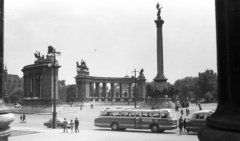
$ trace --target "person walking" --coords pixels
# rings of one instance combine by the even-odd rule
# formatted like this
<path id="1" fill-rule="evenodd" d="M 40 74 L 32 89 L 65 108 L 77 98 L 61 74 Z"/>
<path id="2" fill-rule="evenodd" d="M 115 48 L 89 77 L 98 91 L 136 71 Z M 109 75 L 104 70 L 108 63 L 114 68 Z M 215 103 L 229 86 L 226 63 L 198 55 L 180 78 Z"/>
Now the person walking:
<path id="1" fill-rule="evenodd" d="M 75 122 L 75 133 L 77 133 L 78 132 L 79 134 L 79 128 L 78 130 L 79 122 L 79 121 L 76 117 L 74 124 Z"/>
<path id="2" fill-rule="evenodd" d="M 22 120 L 22 124 L 23 123 L 27 122 L 24 120 L 26 120 L 26 116 L 24 112 L 23 115 Z"/>
<path id="3" fill-rule="evenodd" d="M 20 115 L 20 119 L 19 123 L 23 122 L 22 121 L 22 115 Z"/>
<path id="4" fill-rule="evenodd" d="M 199 104 L 198 107 L 199 105 L 199 110 L 203 110 L 202 109 L 200 102 Z"/>
<path id="5" fill-rule="evenodd" d="M 183 123 L 184 133 L 186 130 L 186 118 L 185 117 Z"/>
<path id="6" fill-rule="evenodd" d="M 183 109 L 181 109 L 181 115 L 183 115 Z"/>
<path id="7" fill-rule="evenodd" d="M 66 118 L 64 118 L 63 125 L 63 133 L 65 133 L 65 130 L 67 134 L 68 132 L 67 128 L 68 122 L 66 120 Z"/>
<path id="8" fill-rule="evenodd" d="M 80 106 L 80 110 L 82 110 L 82 103 Z"/>
<path id="9" fill-rule="evenodd" d="M 183 122 L 182 116 L 181 118 L 180 116 L 179 123 L 180 135 L 182 134 Z"/>
<path id="10" fill-rule="evenodd" d="M 71 133 L 73 133 L 73 129 L 74 125 L 73 120 L 71 120 L 70 125 Z"/>

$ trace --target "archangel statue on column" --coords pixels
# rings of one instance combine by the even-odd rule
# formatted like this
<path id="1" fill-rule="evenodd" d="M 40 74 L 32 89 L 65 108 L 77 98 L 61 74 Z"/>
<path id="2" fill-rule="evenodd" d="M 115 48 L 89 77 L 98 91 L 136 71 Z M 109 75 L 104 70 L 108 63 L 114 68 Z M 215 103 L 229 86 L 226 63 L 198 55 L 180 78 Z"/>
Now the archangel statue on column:
<path id="1" fill-rule="evenodd" d="M 161 4 L 157 3 L 156 7 L 158 11 L 157 15 L 157 19 L 161 19 L 160 13 L 161 15 L 161 9 L 164 7 L 160 7 L 160 5 Z"/>

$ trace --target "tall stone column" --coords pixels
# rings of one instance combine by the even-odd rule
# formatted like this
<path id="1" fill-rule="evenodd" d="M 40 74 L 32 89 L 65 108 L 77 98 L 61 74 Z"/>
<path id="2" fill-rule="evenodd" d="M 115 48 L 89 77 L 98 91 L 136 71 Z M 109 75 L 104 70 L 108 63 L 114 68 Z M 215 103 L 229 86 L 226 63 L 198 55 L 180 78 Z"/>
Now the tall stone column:
<path id="1" fill-rule="evenodd" d="M 157 21 L 156 19 L 155 21 L 157 28 L 157 75 L 154 80 L 156 82 L 165 82 L 166 84 L 167 79 L 164 75 L 164 69 L 163 54 L 163 41 L 162 30 L 162 26 L 164 22 L 161 18 L 162 17 L 158 17 Z"/>
<path id="2" fill-rule="evenodd" d="M 223 0 L 215 0 L 216 8 L 216 12 L 217 50 L 218 88 L 218 106 L 214 114 L 207 119 L 206 124 L 199 132 L 198 137 L 200 141 L 235 141 L 240 139 L 240 98 L 239 91 L 240 69 L 240 57 L 239 53 L 240 39 L 240 5 L 239 1 Z"/>

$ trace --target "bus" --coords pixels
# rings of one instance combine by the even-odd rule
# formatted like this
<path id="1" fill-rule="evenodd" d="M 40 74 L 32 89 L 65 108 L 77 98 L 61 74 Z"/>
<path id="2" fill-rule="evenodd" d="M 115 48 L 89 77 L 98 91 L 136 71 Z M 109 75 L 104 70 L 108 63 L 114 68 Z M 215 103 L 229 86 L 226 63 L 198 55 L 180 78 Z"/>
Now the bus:
<path id="1" fill-rule="evenodd" d="M 170 130 L 175 129 L 178 127 L 178 120 L 176 116 L 175 111 L 174 109 L 154 109 L 150 110 L 132 109 L 112 109 L 106 108 L 108 109 L 101 110 L 99 115 L 94 121 L 94 125 L 97 127 L 111 128 L 112 130 L 119 131 L 123 131 L 127 129 L 127 128 L 136 129 L 151 129 L 152 132 L 155 133 L 159 132 L 162 133 L 166 130 Z"/>

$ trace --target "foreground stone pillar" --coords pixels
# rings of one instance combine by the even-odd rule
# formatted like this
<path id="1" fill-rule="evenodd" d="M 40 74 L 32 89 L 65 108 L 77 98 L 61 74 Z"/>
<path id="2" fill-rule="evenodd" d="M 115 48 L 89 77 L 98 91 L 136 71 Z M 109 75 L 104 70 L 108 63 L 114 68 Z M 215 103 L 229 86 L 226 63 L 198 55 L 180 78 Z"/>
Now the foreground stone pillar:
<path id="1" fill-rule="evenodd" d="M 10 123 L 14 121 L 14 115 L 12 113 L 8 113 L 8 108 L 6 107 L 2 101 L 1 99 L 0 101 L 0 141 L 8 141 L 8 138 L 11 134 L 11 129 L 9 125 Z"/>
<path id="2" fill-rule="evenodd" d="M 218 72 L 218 106 L 215 113 L 211 117 L 207 118 L 206 124 L 199 132 L 198 137 L 200 141 L 235 141 L 240 140 L 240 96 L 239 91 L 240 69 L 240 56 L 238 51 L 240 44 L 240 8 L 240 4 L 238 1 L 228 0 L 216 0 L 216 12 L 217 34 L 217 50 Z"/>

